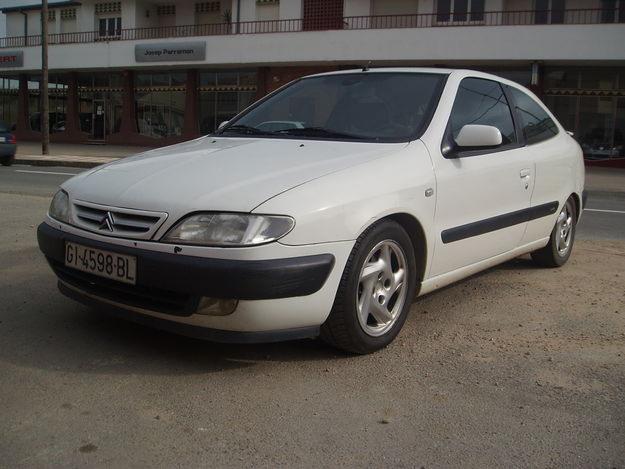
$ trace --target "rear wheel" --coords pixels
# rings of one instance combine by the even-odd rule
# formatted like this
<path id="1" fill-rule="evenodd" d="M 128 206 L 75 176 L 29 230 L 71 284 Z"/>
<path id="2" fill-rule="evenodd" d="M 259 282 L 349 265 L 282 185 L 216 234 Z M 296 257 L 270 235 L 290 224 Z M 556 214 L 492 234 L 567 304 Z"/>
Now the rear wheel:
<path id="1" fill-rule="evenodd" d="M 388 220 L 374 225 L 359 237 L 350 255 L 341 280 L 333 308 L 328 318 L 321 328 L 321 337 L 327 342 L 337 347 L 351 352 L 363 354 L 372 352 L 386 346 L 396 337 L 404 323 L 413 298 L 416 281 L 416 266 L 413 247 L 410 238 L 403 228 L 395 222 Z"/>
<path id="2" fill-rule="evenodd" d="M 13 164 L 15 156 L 13 155 L 9 156 L 3 156 L 0 160 L 0 164 L 2 164 L 4 166 L 10 166 Z"/>
<path id="3" fill-rule="evenodd" d="M 539 265 L 546 267 L 559 267 L 565 264 L 568 260 L 571 254 L 574 242 L 576 227 L 577 213 L 574 201 L 571 196 L 563 206 L 559 214 L 551 234 L 549 242 L 545 247 L 530 254 L 533 261 Z"/>

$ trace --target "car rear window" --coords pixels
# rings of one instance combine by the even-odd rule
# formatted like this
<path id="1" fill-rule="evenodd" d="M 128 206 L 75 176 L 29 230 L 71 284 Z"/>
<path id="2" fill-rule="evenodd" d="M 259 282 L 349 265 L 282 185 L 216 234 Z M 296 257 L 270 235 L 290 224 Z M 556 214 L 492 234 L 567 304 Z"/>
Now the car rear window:
<path id="1" fill-rule="evenodd" d="M 0 132 L 9 132 L 9 128 L 8 125 L 1 121 L 0 122 Z"/>
<path id="2" fill-rule="evenodd" d="M 541 106 L 529 96 L 523 92 L 515 88 L 511 88 L 511 92 L 515 103 L 516 112 L 520 119 L 526 141 L 528 145 L 538 143 L 551 138 L 558 134 L 558 127 Z"/>

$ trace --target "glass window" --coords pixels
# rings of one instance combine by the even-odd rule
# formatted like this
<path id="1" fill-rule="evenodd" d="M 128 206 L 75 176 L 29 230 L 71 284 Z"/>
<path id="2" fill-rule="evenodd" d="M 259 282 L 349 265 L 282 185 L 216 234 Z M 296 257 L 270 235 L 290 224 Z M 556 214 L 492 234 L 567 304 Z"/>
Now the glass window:
<path id="1" fill-rule="evenodd" d="M 612 90 L 617 88 L 617 71 L 613 69 L 594 69 L 590 70 L 581 70 L 581 89 L 606 90 Z"/>
<path id="2" fill-rule="evenodd" d="M 471 0 L 471 10 L 470 17 L 471 21 L 484 21 L 485 0 Z"/>
<path id="3" fill-rule="evenodd" d="M 579 119 L 578 139 L 586 156 L 592 158 L 610 157 L 615 156 L 616 149 L 613 146 L 614 127 L 615 123 L 614 116 L 615 99 L 611 97 L 580 97 L 579 104 Z"/>
<path id="4" fill-rule="evenodd" d="M 577 104 L 578 100 L 578 96 L 547 96 L 545 99 L 545 103 L 561 124 L 565 129 L 570 131 L 575 132 L 576 128 Z"/>
<path id="5" fill-rule="evenodd" d="M 67 114 L 67 97 L 69 85 L 68 77 L 64 75 L 57 75 L 51 74 L 49 78 L 49 118 L 50 132 L 54 133 L 65 131 L 65 126 Z"/>
<path id="6" fill-rule="evenodd" d="M 436 8 L 437 16 L 437 22 L 447 22 L 451 20 L 454 22 L 465 22 L 470 18 L 471 21 L 483 21 L 484 17 L 484 0 L 438 0 Z"/>
<path id="7" fill-rule="evenodd" d="M 450 18 L 451 10 L 451 0 L 438 0 L 437 5 L 437 22 L 448 22 Z"/>
<path id="8" fill-rule="evenodd" d="M 549 0 L 535 0 L 535 24 L 544 24 L 548 23 L 549 7 Z"/>
<path id="9" fill-rule="evenodd" d="M 453 21 L 467 21 L 468 5 L 468 0 L 455 0 L 454 2 Z"/>
<path id="10" fill-rule="evenodd" d="M 199 78 L 199 126 L 201 134 L 207 134 L 215 131 L 221 122 L 229 120 L 251 104 L 256 96 L 257 84 L 257 71 L 241 71 L 231 70 L 215 72 L 211 71 L 201 72 Z"/>
<path id="11" fill-rule="evenodd" d="M 467 78 L 461 81 L 450 116 L 450 129 L 454 140 L 463 126 L 473 124 L 494 126 L 500 130 L 502 137 L 502 141 L 504 145 L 517 142 L 511 111 L 502 88 L 498 82 L 483 79 Z"/>
<path id="12" fill-rule="evenodd" d="M 232 123 L 241 126 L 251 127 L 259 131 L 266 131 L 268 126 L 274 129 L 277 122 L 284 126 L 277 135 L 293 135 L 304 137 L 327 139 L 364 139 L 376 141 L 406 141 L 412 138 L 427 124 L 432 110 L 438 100 L 444 74 L 397 73 L 387 72 L 383 73 L 360 73 L 329 75 L 302 79 L 274 95 Z M 237 133 L 236 128 L 231 131 L 226 128 L 225 133 Z"/>
<path id="13" fill-rule="evenodd" d="M 565 0 L 552 0 L 551 9 L 551 24 L 560 24 L 564 23 L 565 9 Z"/>
<path id="14" fill-rule="evenodd" d="M 555 136 L 558 132 L 557 126 L 544 109 L 532 98 L 523 92 L 515 88 L 510 88 L 515 104 L 516 112 L 519 117 L 525 138 L 527 144 L 535 144 Z"/>
<path id="15" fill-rule="evenodd" d="M 575 70 L 565 68 L 561 69 L 547 69 L 544 81 L 546 89 L 574 89 L 579 88 L 579 77 L 580 73 L 579 70 Z"/>
<path id="16" fill-rule="evenodd" d="M 0 121 L 3 121 L 10 129 L 17 124 L 18 106 L 18 101 L 19 81 L 17 78 L 5 77 L 0 77 Z"/>
<path id="17" fill-rule="evenodd" d="M 36 131 L 41 131 L 41 118 L 40 111 L 41 107 L 40 92 L 40 88 L 41 76 L 28 76 L 28 118 L 30 129 Z"/>
<path id="18" fill-rule="evenodd" d="M 113 37 L 121 35 L 121 29 L 122 21 L 121 17 L 111 17 L 107 18 L 99 18 L 98 23 L 98 33 L 100 37 Z"/>
<path id="19" fill-rule="evenodd" d="M 186 73 L 137 73 L 135 80 L 135 92 L 137 123 L 139 134 L 155 138 L 161 138 L 171 136 L 181 136 L 184 124 L 186 82 Z"/>
<path id="20" fill-rule="evenodd" d="M 81 131 L 89 134 L 91 138 L 103 138 L 107 135 L 118 133 L 121 127 L 123 93 L 122 84 L 122 75 L 118 73 L 78 73 L 78 91 L 79 125 Z"/>

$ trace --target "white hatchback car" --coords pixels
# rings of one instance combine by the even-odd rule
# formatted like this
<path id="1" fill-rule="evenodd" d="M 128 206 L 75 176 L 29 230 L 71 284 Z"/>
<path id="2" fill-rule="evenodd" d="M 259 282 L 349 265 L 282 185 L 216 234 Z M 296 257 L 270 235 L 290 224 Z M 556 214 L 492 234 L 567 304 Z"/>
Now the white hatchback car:
<path id="1" fill-rule="evenodd" d="M 584 168 L 581 149 L 534 94 L 517 84 L 488 74 L 462 70 L 403 68 L 347 71 L 310 76 L 291 83 L 246 109 L 214 134 L 174 146 L 154 150 L 88 171 L 66 181 L 51 203 L 48 216 L 38 230 L 39 245 L 59 279 L 59 289 L 69 297 L 131 319 L 185 334 L 221 341 L 256 342 L 320 336 L 333 345 L 357 353 L 367 353 L 388 345 L 404 325 L 413 298 L 528 252 L 538 264 L 557 268 L 569 259 L 583 203 Z"/>

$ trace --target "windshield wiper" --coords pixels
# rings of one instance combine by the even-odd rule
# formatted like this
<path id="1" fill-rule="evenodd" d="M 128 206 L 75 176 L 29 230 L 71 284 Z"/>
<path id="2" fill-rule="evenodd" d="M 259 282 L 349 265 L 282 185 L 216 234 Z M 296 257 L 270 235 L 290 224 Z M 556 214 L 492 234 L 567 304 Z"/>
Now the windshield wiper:
<path id="1" fill-rule="evenodd" d="M 236 124 L 234 125 L 228 126 L 219 131 L 219 135 L 228 132 L 232 132 L 248 134 L 255 135 L 270 135 L 274 133 L 270 131 L 265 131 L 251 126 L 240 124 Z"/>
<path id="2" fill-rule="evenodd" d="M 279 134 L 283 134 L 297 136 L 313 136 L 333 138 L 356 139 L 364 139 L 368 137 L 361 136 L 340 132 L 339 132 L 321 127 L 306 127 L 302 128 L 293 128 L 278 130 L 273 133 Z"/>

